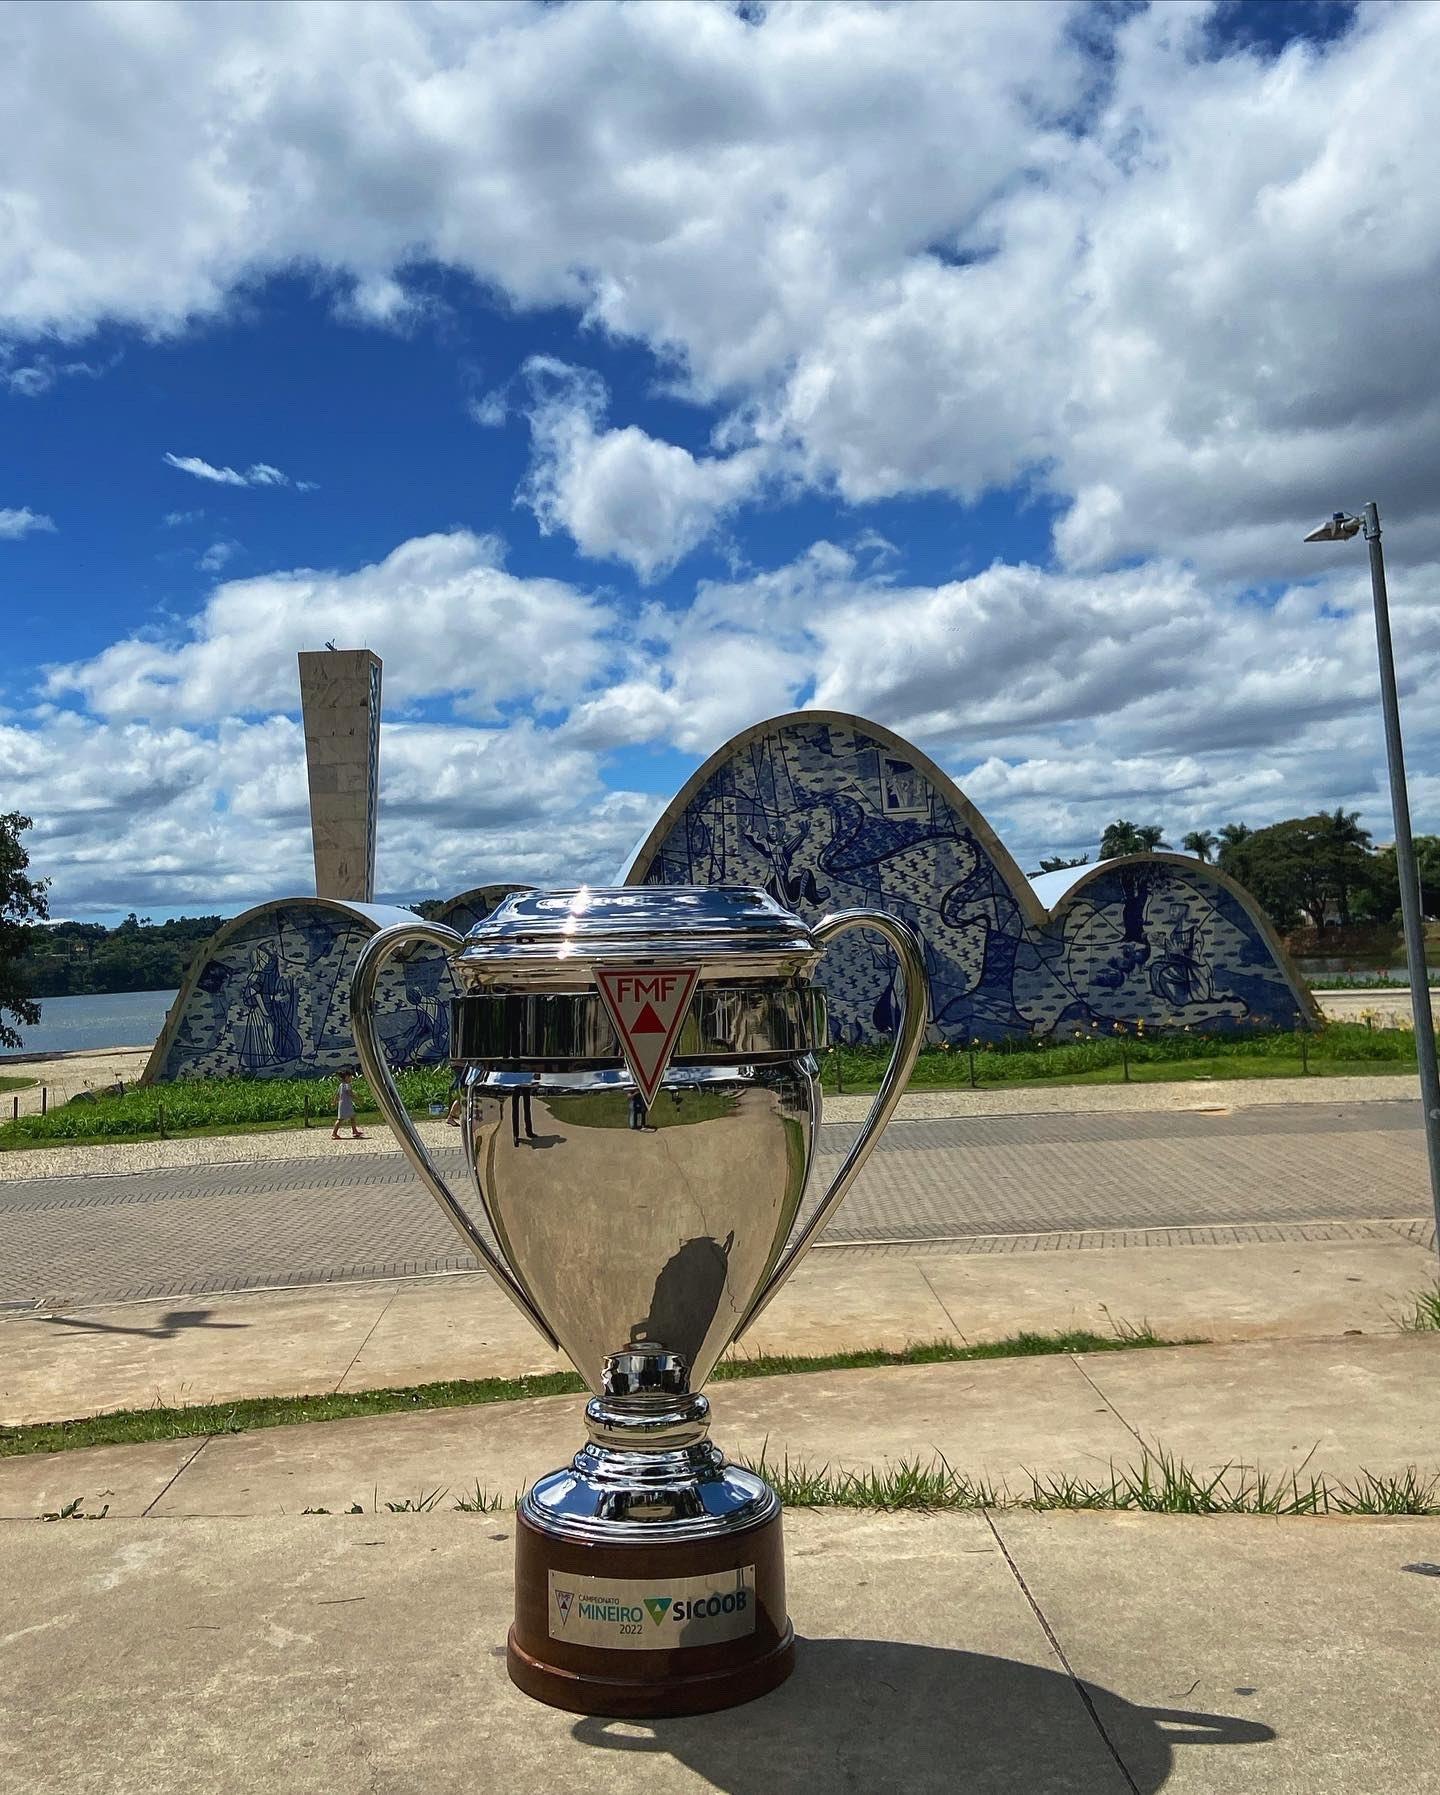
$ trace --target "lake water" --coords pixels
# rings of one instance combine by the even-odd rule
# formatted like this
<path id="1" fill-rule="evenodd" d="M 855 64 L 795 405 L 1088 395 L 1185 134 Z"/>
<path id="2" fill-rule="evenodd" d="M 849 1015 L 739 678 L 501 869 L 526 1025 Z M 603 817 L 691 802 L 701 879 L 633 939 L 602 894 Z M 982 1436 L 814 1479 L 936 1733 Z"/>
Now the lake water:
<path id="1" fill-rule="evenodd" d="M 156 1040 L 176 990 L 138 992 L 41 998 L 42 1021 L 35 1028 L 22 1028 L 23 1053 L 78 1051 L 117 1046 L 149 1046 Z M 0 1052 L 0 1064 L 7 1056 Z"/>

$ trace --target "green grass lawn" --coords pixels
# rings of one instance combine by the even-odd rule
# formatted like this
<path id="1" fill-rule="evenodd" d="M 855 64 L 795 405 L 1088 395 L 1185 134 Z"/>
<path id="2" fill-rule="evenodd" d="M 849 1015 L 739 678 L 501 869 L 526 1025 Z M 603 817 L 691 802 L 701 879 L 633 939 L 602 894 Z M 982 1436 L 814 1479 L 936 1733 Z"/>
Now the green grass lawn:
<path id="1" fill-rule="evenodd" d="M 1005 1042 L 923 1052 L 908 1087 L 913 1090 L 977 1087 L 1110 1083 L 1130 1081 L 1153 1082 L 1202 1078 L 1240 1078 L 1304 1076 L 1331 1076 L 1372 1072 L 1401 1073 L 1415 1070 L 1414 1038 L 1411 1030 L 1372 1028 L 1361 1022 L 1331 1022 L 1318 1032 L 1260 1031 L 1221 1036 L 1186 1033 L 1154 1035 L 1133 1029 L 1049 1043 Z M 864 1093 L 877 1088 L 888 1056 L 882 1049 L 843 1047 L 822 1056 L 824 1090 Z"/>
<path id="2" fill-rule="evenodd" d="M 1408 976 L 1378 976 L 1364 977 L 1347 974 L 1316 975 L 1305 980 L 1306 985 L 1314 992 L 1353 991 L 1372 991 L 1383 993 L 1390 991 L 1411 989 Z M 1432 989 L 1440 984 L 1440 968 L 1432 963 L 1427 969 L 1427 983 Z"/>
<path id="3" fill-rule="evenodd" d="M 980 1044 L 973 1048 L 927 1049 L 918 1060 L 909 1088 L 917 1091 L 980 1088 L 1267 1078 L 1327 1077 L 1414 1072 L 1416 1064 L 1411 1030 L 1372 1028 L 1361 1022 L 1331 1022 L 1315 1033 L 1255 1032 L 1220 1037 L 1183 1033 L 1158 1036 L 1138 1030 L 1059 1041 Z M 335 1080 L 222 1079 L 130 1088 L 123 1096 L 72 1102 L 0 1125 L 0 1150 L 150 1140 L 162 1137 L 236 1134 L 302 1126 L 330 1127 L 337 1093 Z M 888 1057 L 884 1049 L 844 1047 L 820 1055 L 824 1090 L 865 1093 L 876 1090 Z M 401 1072 L 397 1081 L 410 1112 L 423 1117 L 432 1104 L 447 1105 L 452 1090 L 450 1069 L 445 1066 Z M 679 1102 L 663 1096 L 650 1117 L 659 1128 L 719 1112 L 731 1099 L 697 1091 Z M 587 1098 L 584 1116 L 591 1125 L 625 1127 L 629 1121 L 628 1098 L 618 1091 L 608 1109 Z M 362 1124 L 383 1127 L 366 1085 L 356 1080 L 356 1105 Z"/>
<path id="4" fill-rule="evenodd" d="M 0 1151 L 44 1146 L 108 1143 L 194 1135 L 231 1134 L 301 1126 L 332 1127 L 339 1083 L 336 1079 L 261 1079 L 229 1078 L 131 1087 L 121 1096 L 69 1101 L 42 1115 L 30 1115 L 0 1125 Z M 425 1115 L 432 1103 L 448 1105 L 452 1080 L 448 1065 L 398 1072 L 397 1085 L 411 1113 Z M 354 1087 L 358 1120 L 383 1126 L 367 1085 L 357 1078 Z"/>
<path id="5" fill-rule="evenodd" d="M 105 1444 L 112 1445 L 241 1432 L 310 1422 L 481 1405 L 557 1395 L 582 1395 L 586 1387 L 574 1371 L 525 1376 L 441 1381 L 416 1386 L 286 1397 L 265 1397 L 185 1407 L 151 1407 L 54 1422 L 0 1427 L 0 1459 Z M 1202 1343 L 1191 1339 L 1164 1339 L 1147 1326 L 1119 1323 L 1105 1336 L 1084 1329 L 1048 1334 L 1024 1332 L 995 1341 L 971 1344 L 948 1340 L 915 1343 L 899 1350 L 859 1349 L 820 1355 L 760 1354 L 738 1349 L 717 1364 L 711 1382 L 847 1370 L 1081 1353 L 1117 1352 Z"/>
<path id="6" fill-rule="evenodd" d="M 33 1088 L 38 1081 L 30 1077 L 8 1076 L 0 1076 L 0 1093 L 7 1093 L 29 1088 Z"/>
<path id="7" fill-rule="evenodd" d="M 1127 1080 L 1125 1066 L 1109 1066 L 1056 1079 L 1039 1078 L 1013 1081 L 1022 1088 L 1058 1083 L 1073 1085 L 1179 1082 L 1197 1080 L 1394 1075 L 1407 1069 L 1399 1062 L 1368 1060 L 1353 1061 L 1310 1059 L 1307 1065 L 1298 1055 L 1293 1059 L 1276 1058 L 1269 1060 L 1212 1057 L 1178 1062 L 1142 1062 L 1130 1064 Z"/>

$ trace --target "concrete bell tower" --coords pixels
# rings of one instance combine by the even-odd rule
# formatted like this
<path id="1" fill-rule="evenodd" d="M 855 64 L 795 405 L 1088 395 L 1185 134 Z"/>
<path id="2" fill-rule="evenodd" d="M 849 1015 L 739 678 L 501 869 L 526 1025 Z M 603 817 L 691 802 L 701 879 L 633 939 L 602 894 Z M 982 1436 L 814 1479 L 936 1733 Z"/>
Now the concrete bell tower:
<path id="1" fill-rule="evenodd" d="M 374 896 L 382 661 L 368 649 L 342 650 L 300 651 L 298 663 L 307 763 L 316 896 L 369 903 Z"/>

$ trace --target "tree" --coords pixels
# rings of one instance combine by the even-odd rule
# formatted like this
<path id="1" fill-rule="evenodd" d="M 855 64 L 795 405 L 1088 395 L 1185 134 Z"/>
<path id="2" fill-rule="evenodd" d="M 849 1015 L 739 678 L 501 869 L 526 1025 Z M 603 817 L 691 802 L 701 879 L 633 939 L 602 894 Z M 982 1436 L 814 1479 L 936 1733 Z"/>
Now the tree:
<path id="1" fill-rule="evenodd" d="M 1333 882 L 1333 894 L 1342 927 L 1351 924 L 1353 899 L 1366 893 L 1373 882 L 1374 874 L 1369 852 L 1372 839 L 1368 831 L 1359 826 L 1359 811 L 1347 812 L 1338 805 L 1334 811 L 1321 815 L 1322 836 L 1328 843 Z"/>
<path id="2" fill-rule="evenodd" d="M 1249 826 L 1243 823 L 1230 823 L 1222 826 L 1219 832 L 1219 843 L 1216 860 L 1221 870 L 1238 877 L 1242 876 L 1237 872 L 1237 855 L 1245 842 L 1251 838 L 1253 832 Z"/>
<path id="3" fill-rule="evenodd" d="M 38 997 L 169 989 L 178 987 L 192 962 L 220 926 L 221 916 L 176 917 L 158 925 L 137 917 L 132 927 L 128 918 L 113 930 L 94 924 L 65 921 L 30 931 L 29 950 L 19 966 L 19 977 L 30 995 Z"/>
<path id="4" fill-rule="evenodd" d="M 1378 850 L 1371 859 L 1372 884 L 1363 896 L 1363 906 L 1368 917 L 1381 922 L 1393 922 L 1400 909 L 1398 872 L 1394 845 L 1390 844 Z M 1440 836 L 1416 835 L 1412 840 L 1420 888 L 1422 913 L 1429 919 L 1440 915 Z"/>
<path id="5" fill-rule="evenodd" d="M 1088 855 L 1083 855 L 1073 859 L 1058 856 L 1046 857 L 1040 861 L 1038 872 L 1042 874 L 1088 865 Z"/>
<path id="6" fill-rule="evenodd" d="M 47 881 L 37 881 L 27 877 L 28 855 L 19 837 L 32 826 L 32 819 L 17 812 L 0 815 L 0 1046 L 16 1050 L 23 1045 L 21 1034 L 5 1020 L 7 1016 L 22 1026 L 35 1026 L 40 1020 L 40 1005 L 29 995 L 20 964 L 33 938 L 32 924 L 48 918 Z"/>
<path id="7" fill-rule="evenodd" d="M 1188 832 L 1182 839 L 1182 847 L 1187 851 L 1192 853 L 1203 862 L 1209 863 L 1212 851 L 1220 846 L 1219 837 L 1206 829 Z"/>
<path id="8" fill-rule="evenodd" d="M 1374 890 L 1380 869 L 1368 849 L 1369 835 L 1342 811 L 1340 825 L 1333 813 L 1291 819 L 1248 834 L 1222 851 L 1222 866 L 1250 888 L 1282 929 L 1292 928 L 1303 916 L 1319 933 L 1333 920 L 1348 924 L 1357 901 Z"/>
<path id="9" fill-rule="evenodd" d="M 1163 841 L 1163 827 L 1157 824 L 1136 825 L 1124 819 L 1118 819 L 1106 827 L 1101 841 L 1099 858 L 1105 859 L 1151 851 L 1168 845 Z"/>

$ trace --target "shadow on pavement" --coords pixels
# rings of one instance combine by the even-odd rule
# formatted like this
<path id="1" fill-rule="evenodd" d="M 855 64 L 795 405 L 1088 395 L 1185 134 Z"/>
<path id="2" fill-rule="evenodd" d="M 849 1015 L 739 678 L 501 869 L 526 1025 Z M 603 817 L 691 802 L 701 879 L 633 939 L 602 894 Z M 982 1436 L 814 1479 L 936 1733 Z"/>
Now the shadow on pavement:
<path id="1" fill-rule="evenodd" d="M 227 1330 L 249 1328 L 249 1323 L 228 1323 L 208 1319 L 215 1311 L 208 1309 L 167 1311 L 153 1328 L 129 1327 L 62 1315 L 45 1314 L 32 1317 L 34 1321 L 74 1331 L 130 1335 L 156 1339 L 176 1338 L 181 1332 L 194 1329 Z"/>
<path id="2" fill-rule="evenodd" d="M 602 1749 L 670 1757 L 705 1778 L 726 1795 L 767 1795 L 798 1788 L 904 1789 L 910 1795 L 1097 1795 L 1110 1790 L 1152 1795 L 1168 1780 L 1177 1750 L 1261 1744 L 1274 1739 L 1274 1730 L 1262 1723 L 1226 1715 L 1137 1706 L 1101 1686 L 1084 1685 L 1094 1720 L 1065 1673 L 986 1654 L 877 1640 L 801 1639 L 796 1672 L 780 1690 L 753 1703 L 715 1715 L 642 1723 L 583 1718 L 572 1728 L 577 1741 Z M 1123 1763 L 1129 1780 L 1117 1769 L 1110 1747 Z"/>

